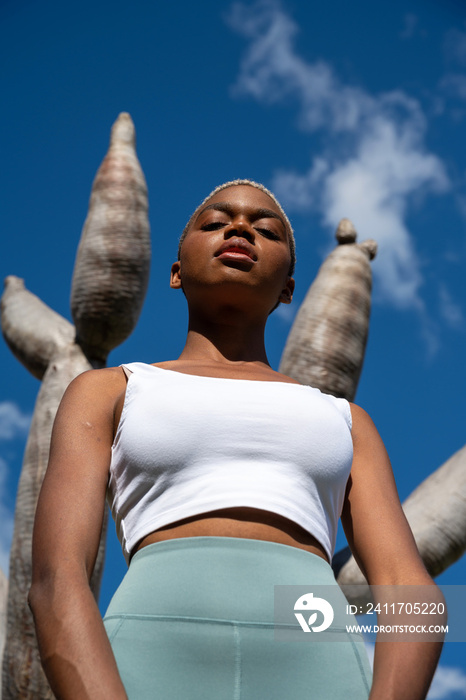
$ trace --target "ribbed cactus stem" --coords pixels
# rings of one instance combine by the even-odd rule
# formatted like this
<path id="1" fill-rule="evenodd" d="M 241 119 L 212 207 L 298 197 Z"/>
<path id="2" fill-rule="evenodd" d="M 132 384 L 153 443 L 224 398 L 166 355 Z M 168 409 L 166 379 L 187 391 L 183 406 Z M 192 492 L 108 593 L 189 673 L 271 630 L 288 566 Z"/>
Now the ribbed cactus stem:
<path id="1" fill-rule="evenodd" d="M 349 219 L 341 219 L 336 235 L 339 245 L 324 261 L 300 308 L 288 338 L 280 365 L 280 371 L 296 379 L 302 383 L 314 386 L 327 393 L 353 400 L 356 390 L 363 362 L 368 333 L 371 298 L 372 277 L 369 262 L 375 255 L 377 247 L 375 241 L 366 241 L 360 244 L 356 243 L 356 230 Z"/>
<path id="2" fill-rule="evenodd" d="M 96 364 L 104 362 L 110 350 L 124 341 L 134 328 L 140 313 L 148 282 L 150 261 L 150 234 L 148 218 L 148 200 L 145 179 L 136 155 L 134 125 L 129 115 L 122 112 L 113 126 L 109 149 L 97 174 L 93 184 L 88 213 L 78 250 L 72 284 L 71 301 L 72 313 L 76 328 L 76 338 L 87 356 Z"/>

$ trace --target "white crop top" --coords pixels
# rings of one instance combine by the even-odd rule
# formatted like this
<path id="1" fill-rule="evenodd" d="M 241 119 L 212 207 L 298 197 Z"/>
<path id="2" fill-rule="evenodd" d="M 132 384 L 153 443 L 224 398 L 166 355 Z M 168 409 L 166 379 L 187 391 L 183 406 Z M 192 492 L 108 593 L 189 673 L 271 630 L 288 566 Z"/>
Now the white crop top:
<path id="1" fill-rule="evenodd" d="M 130 371 L 123 410 L 113 446 L 107 495 L 125 557 L 129 561 L 133 548 L 141 539 L 157 529 L 182 519 L 215 510 L 233 507 L 251 507 L 276 513 L 300 525 L 320 542 L 331 560 L 334 551 L 337 527 L 352 462 L 351 412 L 348 402 L 322 393 L 317 389 L 301 384 L 193 376 L 136 362 L 123 366 Z"/>

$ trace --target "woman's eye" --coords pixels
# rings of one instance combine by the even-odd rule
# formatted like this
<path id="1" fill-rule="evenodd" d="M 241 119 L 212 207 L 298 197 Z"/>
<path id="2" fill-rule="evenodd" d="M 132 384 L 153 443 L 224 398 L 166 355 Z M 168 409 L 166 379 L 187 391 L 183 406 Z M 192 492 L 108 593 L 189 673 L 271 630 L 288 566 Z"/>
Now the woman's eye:
<path id="1" fill-rule="evenodd" d="M 227 225 L 223 222 L 216 221 L 214 222 L 210 222 L 202 225 L 201 229 L 205 231 L 210 231 L 219 229 Z"/>
<path id="2" fill-rule="evenodd" d="M 280 236 L 273 231 L 272 230 L 260 227 L 256 227 L 256 230 L 260 232 L 263 235 L 267 237 L 276 240 L 278 240 Z"/>

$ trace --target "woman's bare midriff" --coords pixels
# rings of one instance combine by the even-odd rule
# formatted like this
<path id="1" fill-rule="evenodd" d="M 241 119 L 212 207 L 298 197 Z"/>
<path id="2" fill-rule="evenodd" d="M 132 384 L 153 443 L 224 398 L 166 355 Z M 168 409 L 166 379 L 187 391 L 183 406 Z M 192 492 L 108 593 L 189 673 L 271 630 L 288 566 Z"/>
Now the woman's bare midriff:
<path id="1" fill-rule="evenodd" d="M 266 511 L 252 508 L 238 507 L 213 511 L 175 522 L 149 534 L 139 542 L 133 553 L 148 545 L 167 540 L 186 537 L 209 536 L 235 537 L 268 541 L 300 548 L 321 557 L 328 562 L 328 558 L 321 544 L 309 533 L 288 519 L 276 514 Z"/>

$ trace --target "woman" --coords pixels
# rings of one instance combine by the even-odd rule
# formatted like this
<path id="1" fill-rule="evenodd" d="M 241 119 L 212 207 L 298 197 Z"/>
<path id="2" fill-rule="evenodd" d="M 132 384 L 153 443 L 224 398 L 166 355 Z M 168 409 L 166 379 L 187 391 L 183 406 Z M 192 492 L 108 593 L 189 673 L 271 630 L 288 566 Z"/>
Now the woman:
<path id="1" fill-rule="evenodd" d="M 362 409 L 304 386 L 270 368 L 264 346 L 264 329 L 269 314 L 279 303 L 290 303 L 293 292 L 294 242 L 292 228 L 277 200 L 263 187 L 249 181 L 234 181 L 214 190 L 192 215 L 180 242 L 179 257 L 171 269 L 171 287 L 184 291 L 190 312 L 187 342 L 178 360 L 148 365 L 138 363 L 80 374 L 68 387 L 56 417 L 48 468 L 37 509 L 33 549 L 33 582 L 30 593 L 43 667 L 58 699 L 102 698 L 140 700 L 148 698 L 322 699 L 419 700 L 425 697 L 440 651 L 440 644 L 377 644 L 373 683 L 361 643 L 344 634 L 344 643 L 292 643 L 274 639 L 274 585 L 335 585 L 330 563 L 335 543 L 336 522 L 340 514 L 350 546 L 370 584 L 431 584 L 400 506 L 388 458 L 374 425 Z M 104 625 L 88 584 L 96 557 L 107 494 L 130 569 L 107 611 Z"/>

